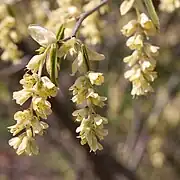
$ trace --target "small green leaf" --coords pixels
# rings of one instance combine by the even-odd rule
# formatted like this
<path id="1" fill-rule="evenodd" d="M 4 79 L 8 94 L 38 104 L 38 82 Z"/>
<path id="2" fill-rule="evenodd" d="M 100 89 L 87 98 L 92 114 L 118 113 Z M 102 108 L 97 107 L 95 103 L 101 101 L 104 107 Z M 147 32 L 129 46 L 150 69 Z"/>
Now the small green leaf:
<path id="1" fill-rule="evenodd" d="M 50 76 L 51 81 L 56 85 L 59 83 L 57 83 L 58 75 L 58 68 L 57 59 L 58 61 L 57 56 L 57 48 L 56 44 L 52 44 L 50 50 L 49 56 L 46 61 L 46 69 L 48 73 Z"/>
<path id="2" fill-rule="evenodd" d="M 35 51 L 38 52 L 40 54 L 44 53 L 46 49 L 45 47 L 41 46 L 40 48 Z"/>
<path id="3" fill-rule="evenodd" d="M 72 66 L 72 75 L 74 75 L 78 70 L 80 73 L 84 73 L 88 71 L 89 71 L 90 67 L 89 66 L 89 58 L 87 52 L 87 50 L 84 44 L 83 45 L 82 43 L 81 48 L 78 52 L 78 54 L 75 60 L 73 61 Z"/>
<path id="4" fill-rule="evenodd" d="M 81 73 L 86 72 L 86 67 L 83 61 L 84 60 L 83 55 L 81 51 L 79 51 L 77 56 L 75 60 L 73 61 L 72 66 L 72 75 L 73 75 L 78 71 Z M 85 72 L 84 70 L 85 68 Z"/>
<path id="5" fill-rule="evenodd" d="M 87 50 L 84 44 L 82 44 L 81 47 L 82 52 L 83 56 L 84 64 L 85 62 L 87 71 L 91 70 L 90 69 L 89 59 L 88 55 Z"/>
<path id="6" fill-rule="evenodd" d="M 33 39 L 37 42 L 42 46 L 46 47 L 51 44 L 56 42 L 56 37 L 54 33 L 45 28 L 41 27 L 42 26 L 31 24 L 33 25 L 29 25 L 28 29 L 29 33 Z"/>
<path id="7" fill-rule="evenodd" d="M 131 11 L 129 10 L 133 7 L 135 0 L 124 0 L 120 7 L 120 11 L 121 15 L 125 15 L 128 11 Z"/>
<path id="8" fill-rule="evenodd" d="M 57 35 L 56 33 L 56 37 L 57 41 L 62 40 L 64 37 L 64 30 L 65 32 L 64 24 L 62 24 L 58 30 Z"/>
<path id="9" fill-rule="evenodd" d="M 100 61 L 105 59 L 105 56 L 102 54 L 95 52 L 97 51 L 92 50 L 86 46 L 86 50 L 88 55 L 89 60 L 91 60 Z"/>
<path id="10" fill-rule="evenodd" d="M 149 14 L 152 20 L 152 21 L 156 27 L 156 29 L 160 30 L 158 29 L 160 29 L 160 25 L 158 16 L 154 7 L 152 0 L 144 0 L 146 6 Z"/>

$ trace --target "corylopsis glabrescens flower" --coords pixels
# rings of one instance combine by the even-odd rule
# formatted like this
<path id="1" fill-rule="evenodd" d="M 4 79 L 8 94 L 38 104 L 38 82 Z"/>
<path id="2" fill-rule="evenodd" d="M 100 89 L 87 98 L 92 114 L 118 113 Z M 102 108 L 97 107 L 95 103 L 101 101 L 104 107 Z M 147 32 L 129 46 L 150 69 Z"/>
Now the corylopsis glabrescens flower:
<path id="1" fill-rule="evenodd" d="M 13 98 L 17 104 L 22 105 L 25 103 L 29 103 L 30 107 L 22 111 L 19 111 L 14 114 L 14 118 L 17 124 L 9 127 L 10 131 L 15 137 L 9 140 L 9 145 L 16 149 L 16 153 L 19 155 L 24 153 L 29 155 L 38 154 L 39 150 L 35 142 L 35 135 L 42 135 L 44 130 L 48 128 L 48 124 L 42 121 L 41 119 L 46 119 L 52 112 L 51 108 L 51 104 L 48 99 L 52 97 L 56 96 L 58 89 L 55 84 L 51 80 L 51 79 L 46 76 L 42 76 L 42 69 L 45 62 L 49 57 L 49 54 L 51 54 L 51 48 L 56 42 L 56 36 L 50 31 L 41 27 L 36 25 L 29 26 L 30 33 L 34 40 L 36 40 L 44 48 L 41 48 L 42 52 L 38 55 L 33 56 L 29 62 L 26 67 L 28 70 L 20 81 L 21 86 L 22 85 L 23 89 L 19 91 L 15 91 L 13 94 Z"/>
<path id="2" fill-rule="evenodd" d="M 78 71 L 81 75 L 69 89 L 73 93 L 72 101 L 81 107 L 81 109 L 74 111 L 72 115 L 76 117 L 76 121 L 80 123 L 80 125 L 75 131 L 80 134 L 78 136 L 81 140 L 81 144 L 83 145 L 87 143 L 89 146 L 91 151 L 95 152 L 96 150 L 100 150 L 103 148 L 99 141 L 103 139 L 108 133 L 106 129 L 104 129 L 104 125 L 108 122 L 106 118 L 99 115 L 94 109 L 98 106 L 102 108 L 105 104 L 104 102 L 108 99 L 107 98 L 98 94 L 95 89 L 95 86 L 101 86 L 104 82 L 104 78 L 103 73 L 101 73 L 90 71 L 90 67 L 89 60 L 104 60 L 104 55 L 98 53 L 91 50 L 79 41 L 74 44 L 76 47 L 76 57 L 72 65 L 72 71 L 74 75 Z"/>
<path id="3" fill-rule="evenodd" d="M 79 133 L 79 138 L 81 138 L 81 144 L 83 145 L 87 143 L 89 146 L 91 151 L 101 150 L 103 148 L 99 141 L 100 140 L 104 139 L 104 138 L 107 134 L 108 133 L 106 129 L 104 129 L 104 125 L 108 122 L 106 118 L 101 116 L 95 112 L 95 106 L 103 107 L 106 104 L 103 102 L 107 100 L 107 98 L 99 95 L 94 89 L 94 85 L 100 86 L 104 81 L 104 78 L 102 73 L 91 72 L 87 72 L 84 76 L 80 76 L 75 82 L 73 86 L 70 87 L 70 89 L 73 93 L 73 96 L 72 101 L 78 105 L 82 105 L 82 109 L 77 110 L 73 112 L 73 116 L 77 117 L 76 118 L 76 121 L 80 122 L 80 126 L 76 129 L 76 132 Z"/>
<path id="4" fill-rule="evenodd" d="M 156 64 L 155 56 L 159 55 L 158 54 L 159 47 L 150 44 L 147 40 L 148 40 L 150 36 L 154 36 L 157 32 L 156 28 L 153 23 L 148 17 L 146 14 L 142 13 L 141 15 L 140 13 L 138 20 L 131 20 L 128 24 L 123 27 L 121 31 L 123 35 L 124 35 L 130 38 L 126 41 L 126 45 L 134 52 L 129 56 L 125 57 L 123 61 L 130 67 L 130 70 L 126 71 L 124 75 L 127 79 L 132 82 L 132 89 L 131 94 L 134 96 L 145 95 L 148 93 L 153 91 L 151 84 L 156 78 L 157 74 L 155 70 Z"/>

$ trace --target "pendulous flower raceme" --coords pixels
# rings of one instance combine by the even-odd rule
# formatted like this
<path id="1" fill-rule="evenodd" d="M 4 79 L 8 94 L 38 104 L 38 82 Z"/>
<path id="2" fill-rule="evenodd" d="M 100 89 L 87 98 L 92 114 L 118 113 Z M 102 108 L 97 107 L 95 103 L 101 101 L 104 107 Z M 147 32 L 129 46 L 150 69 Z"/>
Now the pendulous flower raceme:
<path id="1" fill-rule="evenodd" d="M 157 77 L 157 72 L 155 71 L 156 63 L 155 56 L 159 55 L 158 54 L 159 47 L 152 45 L 148 42 L 148 40 L 150 36 L 154 36 L 157 32 L 157 30 L 153 22 L 149 19 L 147 15 L 143 13 L 142 13 L 138 15 L 138 20 L 132 20 L 127 24 L 123 27 L 121 31 L 123 35 L 127 36 L 129 38 L 126 43 L 127 47 L 129 47 L 134 52 L 129 56 L 125 57 L 123 61 L 130 67 L 130 70 L 126 71 L 124 75 L 127 80 L 128 78 L 131 83 L 132 81 L 132 89 L 131 94 L 134 96 L 145 95 L 150 92 L 153 92 L 153 88 L 152 88 L 151 84 Z"/>
<path id="2" fill-rule="evenodd" d="M 82 108 L 73 112 L 73 116 L 75 116 L 77 122 L 80 122 L 80 126 L 76 129 L 76 132 L 79 133 L 79 138 L 81 138 L 81 144 L 83 145 L 87 143 L 90 147 L 90 151 L 102 150 L 102 145 L 98 141 L 104 139 L 104 136 L 106 136 L 108 132 L 105 128 L 104 130 L 104 124 L 108 124 L 108 120 L 104 117 L 101 116 L 95 112 L 95 107 L 98 106 L 102 108 L 105 104 L 104 101 L 108 100 L 106 99 L 108 98 L 99 95 L 94 89 L 94 85 L 100 86 L 104 81 L 104 78 L 102 73 L 92 72 L 87 72 L 84 76 L 80 76 L 75 82 L 73 86 L 70 87 L 70 92 L 71 90 L 73 94 L 72 101 L 78 105 L 82 105 Z"/>
<path id="3" fill-rule="evenodd" d="M 69 57 L 72 61 L 72 75 L 78 74 L 79 76 L 74 83 L 69 89 L 72 93 L 72 102 L 76 104 L 79 109 L 74 111 L 72 114 L 79 126 L 76 130 L 81 141 L 81 145 L 88 144 L 91 151 L 95 152 L 104 148 L 100 143 L 108 133 L 105 127 L 109 120 L 97 113 L 96 108 L 104 108 L 107 98 L 100 95 L 96 88 L 104 83 L 104 77 L 103 73 L 91 71 L 91 61 L 99 61 L 104 60 L 105 56 L 92 50 L 83 43 L 76 37 L 81 25 L 83 26 L 80 32 L 85 38 L 85 42 L 93 44 L 100 42 L 99 26 L 100 14 L 104 14 L 107 9 L 108 0 L 99 1 L 86 1 L 82 4 L 79 0 L 73 1 L 57 0 L 59 8 L 48 15 L 52 20 L 45 25 L 55 30 L 58 26 L 57 34 L 51 31 L 38 25 L 30 25 L 28 29 L 32 38 L 39 43 L 40 47 L 36 52 L 40 53 L 32 57 L 26 67 L 27 70 L 20 82 L 22 89 L 13 93 L 13 99 L 21 106 L 26 103 L 26 109 L 19 111 L 14 114 L 15 125 L 8 127 L 10 132 L 14 137 L 9 140 L 9 145 L 13 147 L 18 155 L 24 154 L 31 155 L 38 154 L 39 149 L 36 143 L 36 135 L 43 135 L 44 131 L 48 128 L 48 124 L 44 120 L 52 113 L 51 104 L 48 99 L 56 96 L 58 92 L 58 80 L 61 62 Z M 157 75 L 155 70 L 156 66 L 156 62 L 155 58 L 158 54 L 159 47 L 149 44 L 149 37 L 156 35 L 159 29 L 159 20 L 153 5 L 152 0 L 142 0 L 138 1 L 132 0 L 124 0 L 120 7 L 121 14 L 124 15 L 133 8 L 136 8 L 137 20 L 132 20 L 122 28 L 122 34 L 129 38 L 126 43 L 126 46 L 133 51 L 131 55 L 124 58 L 124 62 L 131 68 L 125 73 L 125 77 L 132 83 L 132 89 L 131 94 L 134 96 L 145 95 L 153 90 L 151 83 L 156 79 Z M 3 9 L 0 5 L 0 20 L 2 20 L 0 33 L 7 35 L 14 26 L 14 20 L 12 17 L 4 18 L 2 11 Z M 11 39 L 17 42 L 15 33 L 10 33 Z M 0 37 L 0 46 L 2 47 L 7 45 L 2 43 Z M 48 76 L 42 75 L 45 68 Z M 148 12 L 148 15 L 141 12 Z"/>
<path id="4" fill-rule="evenodd" d="M 97 53 L 86 46 L 79 40 L 74 37 L 70 38 L 67 40 L 63 41 L 65 28 L 61 25 L 56 35 L 52 32 L 44 28 L 37 25 L 30 25 L 28 29 L 30 34 L 34 40 L 38 42 L 41 46 L 38 50 L 39 54 L 32 57 L 28 64 L 26 65 L 27 71 L 21 80 L 22 90 L 13 92 L 13 99 L 21 106 L 25 103 L 29 103 L 29 108 L 15 113 L 14 117 L 16 124 L 9 127 L 10 131 L 14 137 L 9 140 L 9 144 L 15 149 L 17 154 L 27 154 L 29 155 L 38 154 L 38 147 L 35 142 L 36 135 L 43 135 L 44 130 L 48 129 L 48 124 L 41 120 L 46 119 L 52 113 L 51 104 L 48 99 L 56 96 L 58 91 L 58 73 L 61 60 L 65 60 L 68 54 L 75 60 L 72 63 L 72 74 L 79 72 L 81 75 L 70 89 L 73 93 L 72 101 L 77 104 L 83 106 L 82 111 L 84 110 L 84 117 L 82 112 L 81 114 L 81 121 L 78 114 L 79 122 L 81 123 L 77 130 L 81 139 L 81 144 L 85 144 L 87 143 L 92 151 L 101 150 L 102 146 L 98 141 L 103 139 L 107 132 L 104 128 L 104 124 L 107 124 L 107 119 L 101 116 L 95 112 L 95 106 L 103 107 L 107 98 L 99 95 L 95 90 L 94 86 L 100 86 L 104 82 L 104 78 L 103 74 L 90 71 L 90 60 L 95 60 L 100 61 L 104 59 L 104 55 Z M 45 65 L 49 77 L 42 75 L 42 70 Z M 72 114 L 75 116 L 81 110 L 77 110 Z"/>
<path id="5" fill-rule="evenodd" d="M 26 66 L 27 70 L 28 70 L 20 81 L 23 89 L 19 91 L 15 91 L 13 94 L 13 98 L 17 104 L 22 105 L 29 102 L 29 108 L 22 111 L 19 111 L 14 114 L 14 118 L 16 122 L 16 124 L 9 127 L 10 131 L 15 137 L 9 140 L 9 145 L 16 149 L 16 153 L 19 155 L 24 153 L 28 155 L 38 154 L 39 150 L 37 144 L 36 146 L 35 137 L 37 135 L 43 135 L 44 130 L 48 128 L 48 124 L 40 119 L 46 119 L 52 112 L 51 108 L 51 104 L 48 99 L 52 97 L 55 97 L 58 91 L 58 88 L 55 83 L 57 78 L 56 69 L 57 56 L 56 49 L 57 46 L 56 41 L 56 36 L 50 31 L 41 27 L 36 25 L 29 26 L 29 31 L 32 37 L 42 46 L 39 50 L 39 55 L 34 55 Z M 42 76 L 42 69 L 46 61 L 46 68 L 50 78 L 46 76 Z M 60 29 L 62 30 L 62 26 Z"/>
<path id="6" fill-rule="evenodd" d="M 73 38 L 62 45 L 60 49 L 65 49 L 66 46 L 69 50 L 69 53 L 75 54 L 75 59 L 72 64 L 72 74 L 78 73 L 79 71 L 80 75 L 75 82 L 69 89 L 73 93 L 72 101 L 76 104 L 81 107 L 79 110 L 74 111 L 72 115 L 76 117 L 76 121 L 80 123 L 80 126 L 75 130 L 80 135 L 77 137 L 81 139 L 81 144 L 83 145 L 87 143 L 90 147 L 90 151 L 94 152 L 103 148 L 99 141 L 104 139 L 108 132 L 104 128 L 104 124 L 107 124 L 108 120 L 104 117 L 100 116 L 95 110 L 96 107 L 102 107 L 106 104 L 103 102 L 107 100 L 107 98 L 98 94 L 95 89 L 95 86 L 101 86 L 104 82 L 104 78 L 103 73 L 94 72 L 90 70 L 90 61 L 95 60 L 100 61 L 104 59 L 104 55 L 98 53 L 92 50 L 86 46 L 80 41 L 74 38 Z"/>

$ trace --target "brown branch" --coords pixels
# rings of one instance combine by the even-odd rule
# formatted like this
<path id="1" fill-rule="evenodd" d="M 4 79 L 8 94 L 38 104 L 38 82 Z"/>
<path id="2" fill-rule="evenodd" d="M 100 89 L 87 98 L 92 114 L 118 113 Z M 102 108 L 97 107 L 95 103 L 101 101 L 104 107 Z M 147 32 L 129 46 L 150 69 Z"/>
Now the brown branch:
<path id="1" fill-rule="evenodd" d="M 100 4 L 92 9 L 86 12 L 81 14 L 77 22 L 76 23 L 74 28 L 72 32 L 72 35 L 64 39 L 64 41 L 66 41 L 72 38 L 72 37 L 76 37 L 76 35 L 83 21 L 89 16 L 98 10 L 103 6 L 108 3 L 109 0 L 102 0 Z"/>

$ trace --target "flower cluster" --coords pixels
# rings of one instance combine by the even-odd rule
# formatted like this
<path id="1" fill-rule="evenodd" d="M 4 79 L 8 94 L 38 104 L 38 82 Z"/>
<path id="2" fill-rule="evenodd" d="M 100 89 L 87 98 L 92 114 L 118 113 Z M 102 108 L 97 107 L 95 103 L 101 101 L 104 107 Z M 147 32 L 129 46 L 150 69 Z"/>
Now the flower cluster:
<path id="1" fill-rule="evenodd" d="M 153 82 L 157 76 L 157 72 L 155 72 L 156 62 L 157 61 L 153 58 L 158 55 L 158 53 L 159 47 L 152 45 L 146 41 L 149 39 L 149 36 L 154 36 L 157 32 L 156 28 L 152 21 L 150 20 L 146 14 L 142 13 L 141 15 L 140 13 L 138 20 L 132 20 L 122 28 L 122 34 L 128 37 L 130 37 L 129 38 L 126 43 L 127 47 L 129 47 L 134 52 L 129 56 L 124 58 L 124 62 L 128 64 L 128 65 L 131 69 L 126 72 L 125 73 L 125 78 L 130 79 L 128 80 L 132 82 L 132 89 L 131 93 L 133 96 L 140 95 L 145 95 L 149 92 L 153 91 L 152 85 L 151 87 L 151 82 Z"/>
<path id="2" fill-rule="evenodd" d="M 102 85 L 104 81 L 104 77 L 102 73 L 99 73 L 90 71 L 90 66 L 89 61 L 94 60 L 100 61 L 104 59 L 104 55 L 96 52 L 92 50 L 86 46 L 79 40 L 75 38 L 71 38 L 71 39 L 63 43 L 59 51 L 61 56 L 68 53 L 75 58 L 72 64 L 72 73 L 74 76 L 78 71 L 81 75 L 75 82 L 73 86 L 71 86 L 69 90 L 72 91 L 73 96 L 72 101 L 78 105 L 82 106 L 82 108 L 74 112 L 72 116 L 76 116 L 76 121 L 80 122 L 80 125 L 75 132 L 79 133 L 79 138 L 81 138 L 81 143 L 82 145 L 87 143 L 90 147 L 91 151 L 102 150 L 102 145 L 98 141 L 103 139 L 106 134 L 107 136 L 107 130 L 104 129 L 104 124 L 107 124 L 107 119 L 101 116 L 95 112 L 95 107 L 99 106 L 102 108 L 105 104 L 104 102 L 107 98 L 99 95 L 95 90 L 94 86 L 98 86 Z"/>
<path id="3" fill-rule="evenodd" d="M 3 52 L 1 55 L 1 60 L 8 61 L 6 60 L 10 60 L 14 62 L 14 63 L 18 63 L 17 62 L 22 55 L 22 52 L 18 50 L 16 43 L 18 43 L 20 39 L 19 36 L 15 30 L 16 25 L 15 18 L 11 16 L 8 12 L 8 10 L 5 4 L 0 4 L 0 48 L 4 49 L 3 50 Z"/>
<path id="4" fill-rule="evenodd" d="M 75 116 L 77 122 L 80 122 L 80 126 L 76 129 L 76 132 L 79 133 L 79 138 L 81 138 L 81 144 L 83 145 L 87 143 L 89 146 L 91 151 L 101 150 L 103 148 L 99 141 L 100 140 L 104 139 L 104 138 L 107 134 L 108 133 L 106 129 L 104 129 L 104 125 L 108 122 L 106 118 L 101 116 L 95 112 L 95 106 L 103 107 L 105 105 L 104 100 L 105 102 L 107 98 L 99 95 L 94 89 L 94 85 L 98 86 L 102 84 L 104 81 L 104 77 L 102 73 L 92 72 L 88 72 L 83 76 L 81 76 L 75 81 L 74 85 L 70 87 L 70 91 L 74 92 L 73 93 L 72 101 L 78 105 L 84 106 L 80 109 L 73 112 L 73 116 Z"/>
<path id="5" fill-rule="evenodd" d="M 103 84 L 104 80 L 103 74 L 90 71 L 90 67 L 89 60 L 95 60 L 100 61 L 104 59 L 104 55 L 96 52 L 87 47 L 79 40 L 71 34 L 73 37 L 66 38 L 66 30 L 71 29 L 72 24 L 76 22 L 76 19 L 79 15 L 78 7 L 76 7 L 79 1 L 73 1 L 73 4 L 71 0 L 66 3 L 71 3 L 74 5 L 69 7 L 65 11 L 64 21 L 62 21 L 60 27 L 58 24 L 58 29 L 56 35 L 47 29 L 37 25 L 30 25 L 28 29 L 29 33 L 34 40 L 38 42 L 41 46 L 38 50 L 39 54 L 32 57 L 26 67 L 28 70 L 20 81 L 23 89 L 13 93 L 13 99 L 16 100 L 16 103 L 22 106 L 24 103 L 29 104 L 29 108 L 15 113 L 14 117 L 16 124 L 9 127 L 10 131 L 15 137 L 9 140 L 9 144 L 15 149 L 18 155 L 23 154 L 33 155 L 38 153 L 38 148 L 35 142 L 35 136 L 43 134 L 44 130 L 48 128 L 48 124 L 42 121 L 42 119 L 46 119 L 52 112 L 49 98 L 56 96 L 58 89 L 57 87 L 58 83 L 58 72 L 60 68 L 60 61 L 66 59 L 67 55 L 70 55 L 74 61 L 72 63 L 72 74 L 79 72 L 81 75 L 70 89 L 73 93 L 72 101 L 78 105 L 82 105 L 82 108 L 72 113 L 80 124 L 76 131 L 81 139 L 81 144 L 89 144 L 91 151 L 101 150 L 103 148 L 99 141 L 103 139 L 107 135 L 107 131 L 104 127 L 108 120 L 95 112 L 95 107 L 103 107 L 107 98 L 99 95 L 95 90 L 95 86 L 99 86 Z M 44 65 L 49 76 L 42 76 L 42 73 Z M 63 1 L 58 1 L 60 6 Z M 61 8 L 59 9 L 62 14 Z"/>
<path id="6" fill-rule="evenodd" d="M 56 52 L 56 47 L 55 43 L 56 39 L 55 35 L 50 31 L 41 27 L 37 26 L 30 26 L 29 30 L 32 37 L 42 46 L 40 49 L 40 54 L 33 56 L 29 62 L 26 67 L 28 70 L 20 81 L 21 86 L 22 85 L 23 89 L 19 91 L 15 91 L 13 94 L 13 98 L 17 104 L 22 105 L 26 102 L 30 104 L 28 108 L 22 111 L 19 111 L 14 114 L 14 119 L 16 120 L 16 124 L 9 127 L 10 131 L 15 137 L 9 140 L 9 144 L 15 149 L 17 149 L 16 152 L 19 155 L 24 153 L 29 155 L 38 154 L 38 148 L 35 142 L 35 135 L 42 135 L 44 130 L 48 128 L 48 124 L 42 121 L 41 119 L 47 119 L 48 115 L 52 114 L 51 105 L 48 99 L 56 96 L 58 89 L 54 83 L 46 76 L 42 76 L 42 72 L 43 66 L 46 60 L 46 68 L 50 76 L 52 75 L 51 70 L 52 72 L 51 64 L 55 63 L 57 59 Z"/>
<path id="7" fill-rule="evenodd" d="M 16 124 L 12 126 L 9 127 L 10 131 L 15 137 L 10 140 L 9 143 L 15 149 L 17 149 L 17 154 L 19 155 L 25 152 L 29 155 L 36 154 L 38 153 L 38 148 L 35 144 L 35 140 L 34 138 L 36 134 L 42 135 L 43 134 L 43 130 L 48 128 L 48 124 L 40 120 L 43 119 L 47 119 L 47 116 L 51 114 L 52 111 L 50 102 L 47 100 L 49 97 L 53 97 L 56 95 L 57 91 L 57 87 L 53 84 L 49 78 L 45 76 L 41 77 L 40 77 L 35 73 L 32 74 L 26 73 L 20 81 L 20 84 L 22 84 L 23 88 L 22 90 L 13 93 L 13 99 L 15 99 L 17 104 L 22 105 L 29 99 L 31 98 L 31 102 L 29 108 L 23 111 L 19 111 L 15 113 L 14 118 L 16 120 Z M 29 65 L 28 63 L 27 68 Z"/>
<path id="8" fill-rule="evenodd" d="M 170 13 L 174 11 L 175 9 L 180 8 L 180 0 L 161 0 L 160 3 L 159 7 L 160 9 L 160 10 Z"/>

